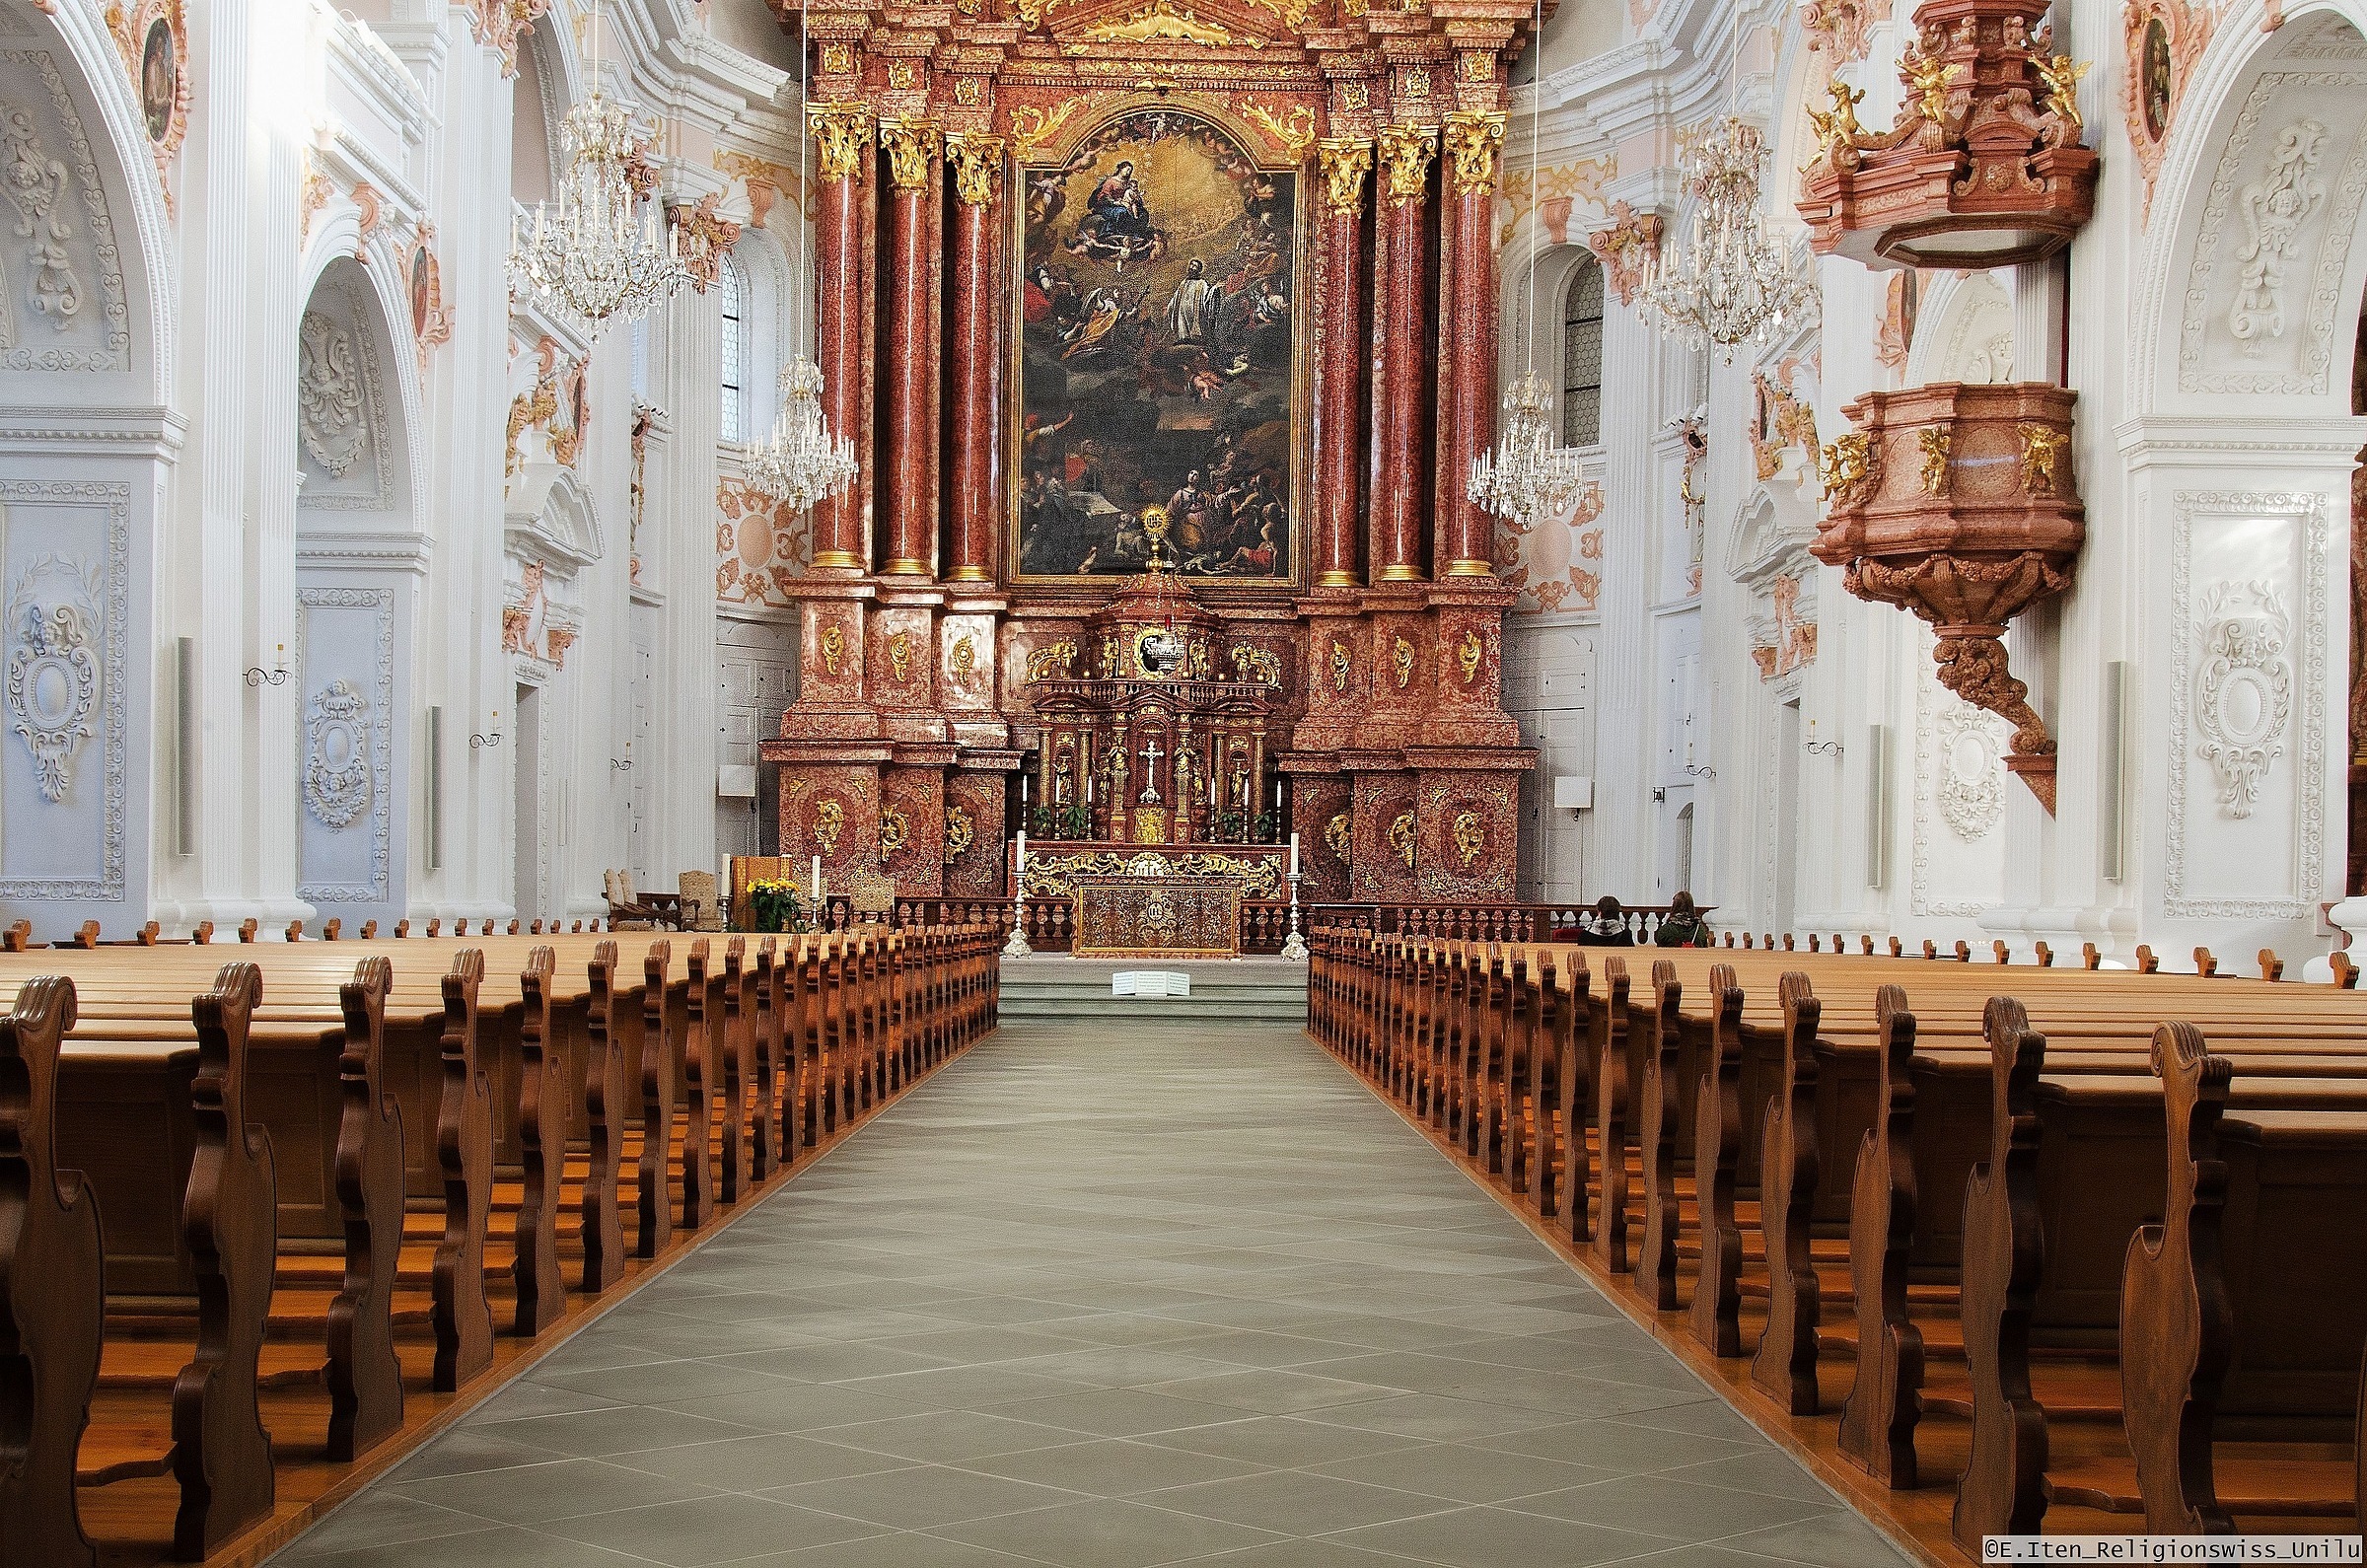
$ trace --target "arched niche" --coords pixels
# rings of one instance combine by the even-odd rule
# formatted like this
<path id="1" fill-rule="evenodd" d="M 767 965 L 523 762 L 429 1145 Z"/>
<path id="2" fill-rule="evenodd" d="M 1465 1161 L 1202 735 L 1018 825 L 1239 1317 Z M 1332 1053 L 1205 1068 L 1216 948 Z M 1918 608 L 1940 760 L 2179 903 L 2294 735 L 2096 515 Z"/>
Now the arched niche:
<path id="1" fill-rule="evenodd" d="M 411 639 L 427 545 L 419 521 L 415 426 L 405 389 L 410 339 L 391 326 L 391 307 L 368 267 L 343 254 L 323 268 L 303 308 L 296 335 L 298 500 L 297 646 L 288 663 L 299 678 L 299 895 L 325 913 L 358 920 L 398 918 L 403 908 L 409 823 Z"/>
<path id="2" fill-rule="evenodd" d="M 2257 0 L 2223 18 L 2179 109 L 2148 226 L 2131 333 L 2132 383 L 2143 414 L 2340 415 L 2349 412 L 2349 375 L 2367 265 L 2367 39 L 2353 6 L 2295 8 L 2272 34 L 2254 30 Z"/>
<path id="3" fill-rule="evenodd" d="M 172 407 L 173 278 L 165 178 L 173 169 L 143 125 L 131 74 L 95 8 L 58 6 L 49 14 L 17 0 L 0 0 L 0 917 L 29 916 L 45 936 L 96 918 L 109 936 L 127 935 L 146 915 L 152 884 L 151 834 L 161 762 L 155 695 L 155 570 L 179 424 Z"/>

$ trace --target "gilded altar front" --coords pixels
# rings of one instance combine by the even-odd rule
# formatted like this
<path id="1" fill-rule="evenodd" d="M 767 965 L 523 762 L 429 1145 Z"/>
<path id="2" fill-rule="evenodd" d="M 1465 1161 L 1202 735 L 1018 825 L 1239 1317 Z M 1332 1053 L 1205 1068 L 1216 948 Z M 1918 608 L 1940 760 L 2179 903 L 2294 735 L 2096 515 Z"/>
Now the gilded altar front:
<path id="1" fill-rule="evenodd" d="M 1147 849 L 1111 845 L 1031 843 L 1024 875 L 1024 896 L 1035 898 L 1073 896 L 1084 882 L 1094 879 L 1147 881 L 1172 879 L 1232 881 L 1241 888 L 1244 898 L 1278 899 L 1286 895 L 1285 850 L 1266 846 L 1245 846 L 1204 849 Z"/>
<path id="2" fill-rule="evenodd" d="M 1238 956 L 1243 884 L 1231 879 L 1201 877 L 1144 878 L 1126 877 L 1080 877 L 1074 881 L 1075 929 L 1071 953 L 1080 958 L 1230 959 Z"/>

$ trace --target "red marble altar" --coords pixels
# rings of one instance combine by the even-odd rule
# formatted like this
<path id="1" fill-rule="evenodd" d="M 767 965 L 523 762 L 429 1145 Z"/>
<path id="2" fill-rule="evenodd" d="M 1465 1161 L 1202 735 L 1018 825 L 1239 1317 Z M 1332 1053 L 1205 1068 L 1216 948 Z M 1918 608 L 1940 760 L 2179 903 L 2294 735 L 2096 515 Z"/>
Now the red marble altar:
<path id="1" fill-rule="evenodd" d="M 1100 642 L 1129 584 L 1115 577 L 1024 580 L 1010 552 L 1022 426 L 1016 415 L 1020 192 L 1028 170 L 1055 169 L 1113 115 L 1161 104 L 1225 128 L 1260 170 L 1297 170 L 1297 443 L 1287 582 L 1195 581 L 1184 630 L 1212 657 L 1201 682 L 1242 684 L 1223 726 L 1245 742 L 1249 796 L 1267 809 L 1279 780 L 1288 805 L 1275 836 L 1302 835 L 1305 900 L 1510 899 L 1518 828 L 1516 775 L 1535 761 L 1500 703 L 1501 621 L 1512 596 L 1488 568 L 1489 521 L 1462 495 L 1470 459 L 1494 437 L 1497 293 L 1492 230 L 1505 119 L 1505 70 L 1532 19 L 1528 0 L 1382 9 L 1346 0 L 957 0 L 950 5 L 773 0 L 813 53 L 814 204 L 827 413 L 865 458 L 861 480 L 816 510 L 814 570 L 801 586 L 803 685 L 764 755 L 782 765 L 781 853 L 823 856 L 832 882 L 877 869 L 908 895 L 1003 894 L 1022 773 L 1056 789 L 1058 753 L 1112 717 L 1088 684 L 1104 676 Z M 1160 786 L 1173 812 L 1164 842 L 1207 841 L 1204 772 Z M 1155 697 L 1161 768 L 1212 753 L 1207 723 L 1180 748 L 1184 699 Z M 1216 789 L 1235 789 L 1230 744 Z"/>

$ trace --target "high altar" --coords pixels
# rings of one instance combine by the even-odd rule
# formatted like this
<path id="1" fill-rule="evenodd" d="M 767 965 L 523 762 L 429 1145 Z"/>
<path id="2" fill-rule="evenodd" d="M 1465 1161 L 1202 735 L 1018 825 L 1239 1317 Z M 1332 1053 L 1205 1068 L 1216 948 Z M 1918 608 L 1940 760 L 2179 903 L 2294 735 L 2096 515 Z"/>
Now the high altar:
<path id="1" fill-rule="evenodd" d="M 1522 0 L 1370 10 L 1358 0 L 961 0 L 949 5 L 774 0 L 811 48 L 820 345 L 829 422 L 865 457 L 859 480 L 815 510 L 813 569 L 802 585 L 802 689 L 763 754 L 782 765 L 781 852 L 823 856 L 833 883 L 877 869 L 908 896 L 1007 896 L 1010 834 L 1030 829 L 1029 892 L 1064 892 L 1157 855 L 1160 876 L 1225 879 L 1252 898 L 1283 895 L 1281 841 L 1302 836 L 1305 899 L 1510 898 L 1520 772 L 1534 762 L 1500 701 L 1501 619 L 1512 595 L 1492 574 L 1492 519 L 1465 498 L 1465 474 L 1495 433 L 1497 282 L 1494 231 L 1507 67 L 1531 17 Z"/>

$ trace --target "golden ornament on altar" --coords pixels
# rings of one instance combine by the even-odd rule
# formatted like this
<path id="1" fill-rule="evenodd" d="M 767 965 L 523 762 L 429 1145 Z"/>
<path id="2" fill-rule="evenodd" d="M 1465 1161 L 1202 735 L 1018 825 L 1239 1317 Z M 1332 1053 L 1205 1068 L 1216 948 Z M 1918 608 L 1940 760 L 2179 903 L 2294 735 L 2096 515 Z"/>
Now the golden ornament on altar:
<path id="1" fill-rule="evenodd" d="M 1475 631 L 1467 631 L 1458 652 L 1458 659 L 1464 684 L 1468 687 L 1473 683 L 1483 658 L 1484 650 L 1481 640 Z"/>
<path id="2" fill-rule="evenodd" d="M 1382 128 L 1379 139 L 1379 156 L 1385 176 L 1386 186 L 1392 206 L 1401 206 L 1424 196 L 1428 171 L 1437 150 L 1436 133 L 1426 126 L 1410 124 L 1393 124 Z"/>
<path id="3" fill-rule="evenodd" d="M 964 633 L 955 643 L 950 653 L 949 664 L 956 677 L 966 682 L 976 667 L 976 645 L 973 635 Z"/>
<path id="4" fill-rule="evenodd" d="M 1331 817 L 1326 825 L 1324 832 L 1325 840 L 1338 860 L 1344 865 L 1350 862 L 1352 837 L 1352 824 L 1349 813 L 1341 812 Z"/>
<path id="5" fill-rule="evenodd" d="M 1391 661 L 1397 686 L 1401 690 L 1408 688 L 1413 670 L 1415 652 L 1411 643 L 1401 635 L 1395 639 L 1392 651 Z"/>
<path id="6" fill-rule="evenodd" d="M 901 852 L 909 842 L 910 828 L 909 819 L 903 811 L 895 807 L 884 807 L 881 813 L 879 828 L 880 853 L 884 860 Z"/>
<path id="7" fill-rule="evenodd" d="M 860 101 L 810 104 L 806 111 L 819 156 L 819 179 L 826 184 L 858 177 L 870 139 L 871 120 L 868 107 Z"/>
<path id="8" fill-rule="evenodd" d="M 898 629 L 890 636 L 886 645 L 893 679 L 901 684 L 909 682 L 913 657 L 913 638 L 909 629 Z"/>
<path id="9" fill-rule="evenodd" d="M 1011 137 L 1022 160 L 1032 157 L 1042 143 L 1054 134 L 1087 101 L 1081 97 L 1069 97 L 1048 113 L 1032 106 L 1018 105 L 1009 109 Z"/>
<path id="10" fill-rule="evenodd" d="M 1253 102 L 1244 102 L 1239 107 L 1242 113 L 1262 129 L 1286 150 L 1294 163 L 1303 160 L 1307 150 L 1317 140 L 1315 114 L 1306 105 L 1295 106 L 1287 119 L 1279 118 L 1270 108 Z"/>
<path id="11" fill-rule="evenodd" d="M 1332 682 L 1335 694 L 1346 695 L 1351 668 L 1351 652 L 1344 642 L 1334 639 L 1331 644 L 1330 655 L 1330 666 Z"/>
<path id="12" fill-rule="evenodd" d="M 824 629 L 820 644 L 821 652 L 825 670 L 832 677 L 840 674 L 844 650 L 844 633 L 839 624 L 832 622 Z"/>
<path id="13" fill-rule="evenodd" d="M 1413 811 L 1408 810 L 1398 817 L 1392 823 L 1388 832 L 1389 841 L 1408 871 L 1415 867 L 1416 849 L 1415 820 Z"/>
<path id="14" fill-rule="evenodd" d="M 1451 830 L 1453 841 L 1463 865 L 1468 869 L 1484 849 L 1486 836 L 1478 812 L 1468 810 L 1459 814 L 1454 820 Z"/>
<path id="15" fill-rule="evenodd" d="M 956 194 L 963 203 L 974 206 L 989 205 L 999 194 L 1006 145 L 1003 137 L 980 131 L 955 131 L 944 136 L 944 150 L 948 166 L 955 178 Z M 974 87 L 977 79 L 965 77 L 957 84 Z"/>
<path id="16" fill-rule="evenodd" d="M 1326 138 L 1318 143 L 1318 165 L 1324 183 L 1326 202 L 1332 211 L 1352 214 L 1362 209 L 1365 177 L 1373 167 L 1373 144 L 1362 137 Z"/>
<path id="17" fill-rule="evenodd" d="M 1478 111 L 1455 111 L 1446 116 L 1443 132 L 1446 147 L 1454 160 L 1456 191 L 1461 195 L 1484 194 L 1495 188 L 1497 153 L 1505 135 L 1506 117 L 1502 112 Z"/>
<path id="18" fill-rule="evenodd" d="M 943 857 L 945 863 L 952 864 L 970 848 L 976 840 L 973 820 L 966 808 L 957 804 L 946 807 Z"/>
<path id="19" fill-rule="evenodd" d="M 924 117 L 882 115 L 877 123 L 879 142 L 889 159 L 892 183 L 899 190 L 922 190 L 928 186 L 930 162 L 940 146 L 940 132 L 937 123 Z"/>
<path id="20" fill-rule="evenodd" d="M 1071 674 L 1079 649 L 1075 638 L 1065 638 L 1030 653 L 1026 667 L 1025 681 L 1032 684 L 1050 678 L 1067 677 Z"/>
<path id="21" fill-rule="evenodd" d="M 816 803 L 813 829 L 815 840 L 821 844 L 825 855 L 834 856 L 845 824 L 844 807 L 836 799 L 824 798 Z"/>

